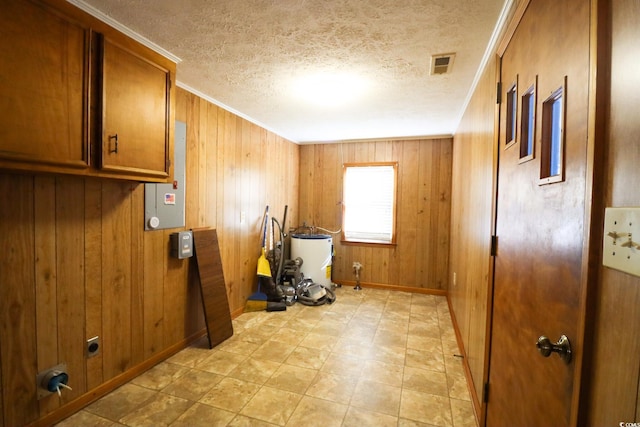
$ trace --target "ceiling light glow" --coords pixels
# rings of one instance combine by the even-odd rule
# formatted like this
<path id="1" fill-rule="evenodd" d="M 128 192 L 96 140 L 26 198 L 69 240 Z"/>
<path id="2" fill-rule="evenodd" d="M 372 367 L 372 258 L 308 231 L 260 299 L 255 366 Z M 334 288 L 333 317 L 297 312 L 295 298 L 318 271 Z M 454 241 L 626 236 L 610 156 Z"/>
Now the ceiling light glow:
<path id="1" fill-rule="evenodd" d="M 327 73 L 314 74 L 302 77 L 296 80 L 293 87 L 295 95 L 310 104 L 325 107 L 329 107 L 333 106 L 338 107 L 346 105 L 361 98 L 367 91 L 370 85 L 367 79 L 352 73 Z"/>

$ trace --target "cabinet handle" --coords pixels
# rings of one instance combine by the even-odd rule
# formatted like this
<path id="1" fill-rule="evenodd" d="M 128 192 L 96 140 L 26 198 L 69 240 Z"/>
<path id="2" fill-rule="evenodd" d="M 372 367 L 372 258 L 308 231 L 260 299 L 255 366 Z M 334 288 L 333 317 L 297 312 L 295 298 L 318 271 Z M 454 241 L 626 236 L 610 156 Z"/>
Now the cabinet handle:
<path id="1" fill-rule="evenodd" d="M 114 134 L 116 135 L 109 135 L 108 140 L 109 138 L 109 152 L 112 153 L 118 153 L 118 134 Z M 113 151 L 111 148 L 111 140 L 115 140 L 115 148 Z"/>

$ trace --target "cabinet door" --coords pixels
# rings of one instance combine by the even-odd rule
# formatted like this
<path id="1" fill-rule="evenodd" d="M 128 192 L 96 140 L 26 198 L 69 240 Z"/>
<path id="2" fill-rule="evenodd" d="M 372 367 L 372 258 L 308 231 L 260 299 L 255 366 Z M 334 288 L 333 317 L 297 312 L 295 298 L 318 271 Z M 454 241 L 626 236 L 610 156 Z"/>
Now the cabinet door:
<path id="1" fill-rule="evenodd" d="M 84 27 L 61 14 L 39 3 L 22 0 L 3 0 L 0 9 L 0 117 L 0 166 L 31 170 L 58 170 L 62 168 L 87 168 L 89 164 L 88 137 L 88 108 L 86 103 L 89 81 L 90 32 Z"/>
<path id="2" fill-rule="evenodd" d="M 142 56 L 117 44 L 106 37 L 103 41 L 102 76 L 102 145 L 101 170 L 120 174 L 148 177 L 157 180 L 166 180 L 169 175 L 169 163 L 170 71 Z"/>

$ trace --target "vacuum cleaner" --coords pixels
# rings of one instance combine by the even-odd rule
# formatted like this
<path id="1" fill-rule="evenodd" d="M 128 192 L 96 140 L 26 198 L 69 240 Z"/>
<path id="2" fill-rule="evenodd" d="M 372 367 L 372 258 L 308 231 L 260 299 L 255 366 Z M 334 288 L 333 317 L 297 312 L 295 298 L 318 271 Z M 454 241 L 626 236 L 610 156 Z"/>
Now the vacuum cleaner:
<path id="1" fill-rule="evenodd" d="M 304 305 L 315 306 L 333 303 L 336 299 L 335 293 L 331 288 L 319 283 L 315 283 L 309 278 L 305 278 L 300 268 L 303 264 L 304 260 L 299 257 L 292 260 L 285 260 L 286 248 L 286 235 L 283 230 L 286 220 L 287 206 L 285 206 L 284 216 L 282 225 L 274 218 L 272 218 L 273 228 L 278 227 L 279 241 L 274 248 L 267 256 L 272 266 L 276 266 L 274 273 L 277 294 L 275 298 L 280 301 L 284 302 L 287 307 L 299 302 Z"/>
<path id="2" fill-rule="evenodd" d="M 300 302 L 304 305 L 315 306 L 322 305 L 326 303 L 330 304 L 334 302 L 336 298 L 334 291 L 323 284 L 313 282 L 311 278 L 304 278 L 303 273 L 299 270 L 304 261 L 299 257 L 294 260 L 286 260 L 283 268 L 282 283 L 277 286 L 281 290 L 286 305 L 292 305 L 296 302 Z"/>

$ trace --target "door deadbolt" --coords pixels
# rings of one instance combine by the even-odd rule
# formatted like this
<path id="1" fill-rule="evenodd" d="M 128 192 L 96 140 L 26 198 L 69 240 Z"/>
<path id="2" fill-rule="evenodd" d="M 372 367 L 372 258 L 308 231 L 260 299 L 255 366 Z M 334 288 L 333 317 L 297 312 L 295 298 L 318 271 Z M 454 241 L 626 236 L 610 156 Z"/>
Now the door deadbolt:
<path id="1" fill-rule="evenodd" d="M 543 335 L 538 338 L 536 345 L 538 350 L 543 357 L 549 357 L 551 353 L 557 353 L 562 360 L 567 364 L 571 363 L 572 352 L 570 342 L 566 335 L 562 335 L 556 343 L 552 343 L 550 339 Z"/>

